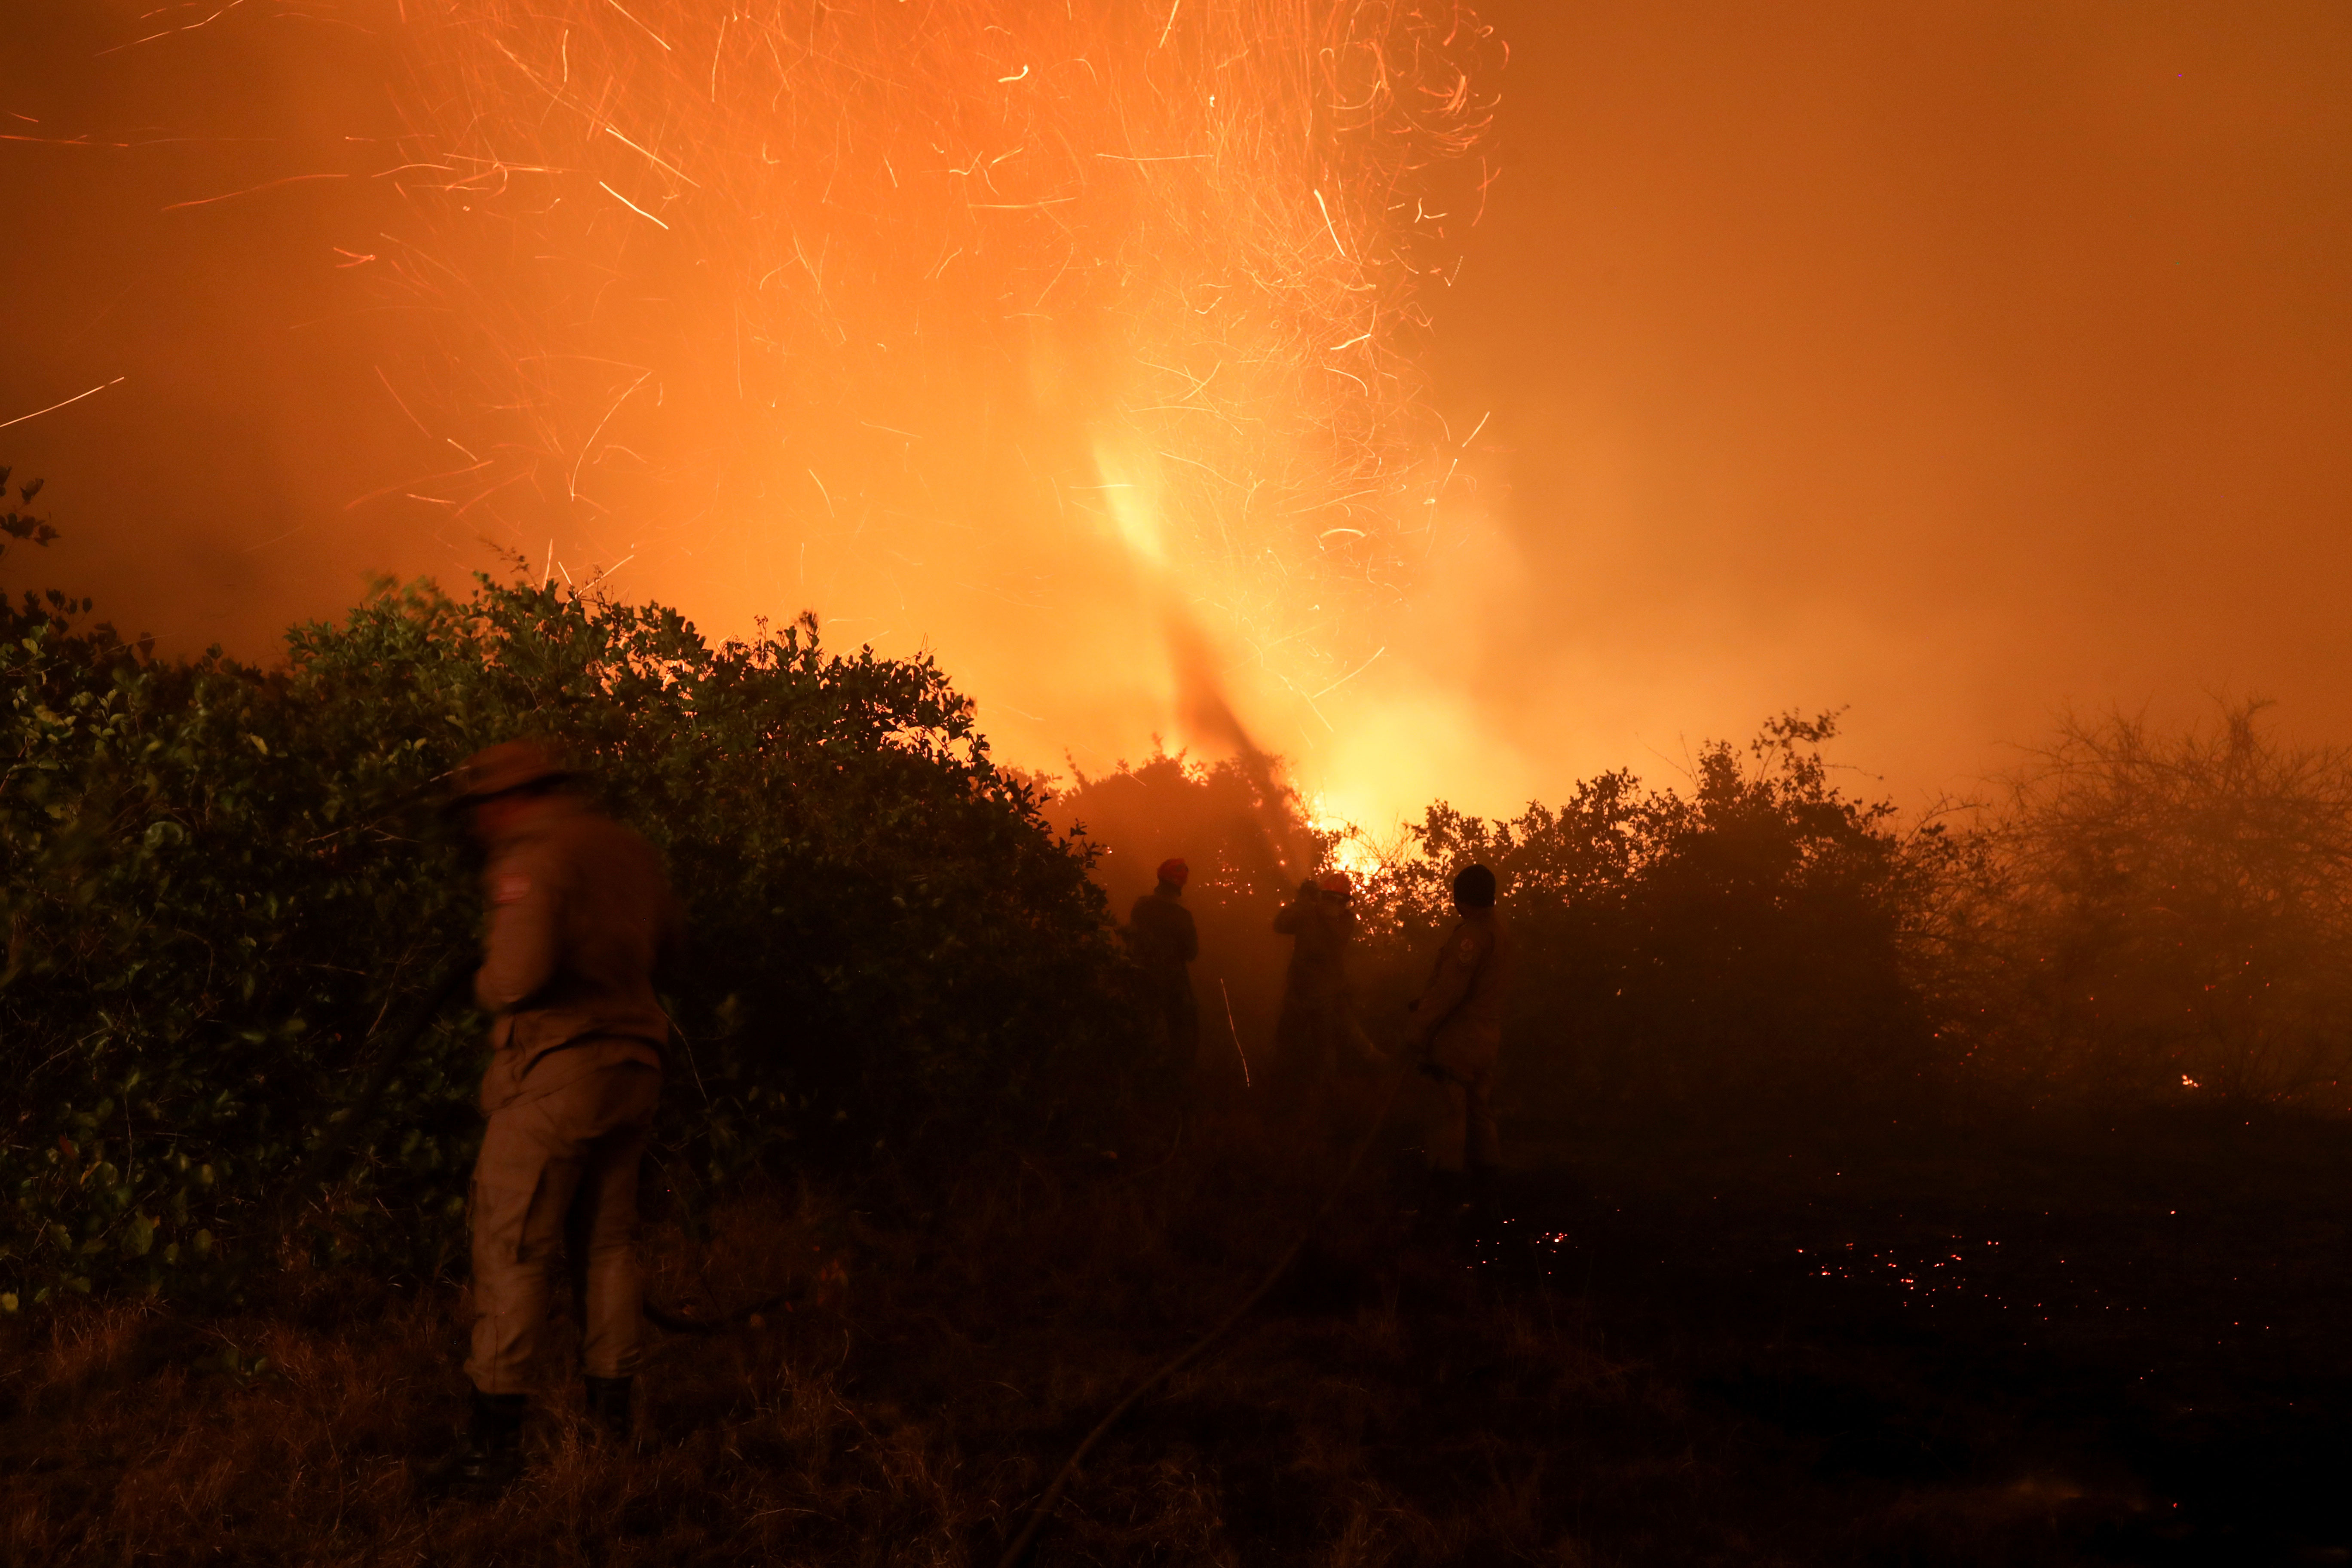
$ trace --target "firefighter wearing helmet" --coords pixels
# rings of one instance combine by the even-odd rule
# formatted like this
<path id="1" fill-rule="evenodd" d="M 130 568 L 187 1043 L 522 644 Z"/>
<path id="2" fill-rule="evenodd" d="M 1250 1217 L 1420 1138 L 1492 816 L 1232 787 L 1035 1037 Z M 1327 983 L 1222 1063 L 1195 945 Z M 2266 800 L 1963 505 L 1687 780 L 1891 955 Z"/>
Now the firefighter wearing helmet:
<path id="1" fill-rule="evenodd" d="M 1188 965 L 1198 958 L 1199 945 L 1194 918 L 1181 900 L 1190 870 L 1184 858 L 1171 857 L 1159 865 L 1155 889 L 1138 898 L 1131 910 L 1129 931 L 1129 946 L 1143 973 L 1147 1025 L 1164 1038 L 1168 1066 L 1180 1083 L 1189 1080 L 1198 1053 L 1198 1006 Z"/>
<path id="2" fill-rule="evenodd" d="M 494 1020 L 479 1102 L 488 1119 L 471 1187 L 473 1331 L 467 1370 L 474 1386 L 473 1417 L 465 1439 L 432 1478 L 442 1487 L 479 1492 L 502 1487 L 520 1470 L 520 1436 L 534 1361 L 546 1328 L 554 1258 L 567 1258 L 583 1314 L 582 1352 L 592 1426 L 608 1438 L 625 1439 L 644 1328 L 635 1199 L 638 1171 L 662 1090 L 669 1023 L 654 994 L 653 973 L 680 949 L 682 921 L 657 853 L 640 835 L 602 815 L 566 786 L 572 775 L 552 746 L 525 739 L 483 750 L 462 765 L 453 804 L 488 855 L 482 879 L 488 920 L 475 997 Z"/>
<path id="3" fill-rule="evenodd" d="M 1287 1118 L 1305 1118 L 1319 1110 L 1340 1063 L 1378 1058 L 1354 1019 L 1346 963 L 1358 927 L 1351 877 L 1335 868 L 1301 883 L 1295 897 L 1274 917 L 1273 931 L 1293 938 L 1268 1085 L 1274 1110 Z"/>

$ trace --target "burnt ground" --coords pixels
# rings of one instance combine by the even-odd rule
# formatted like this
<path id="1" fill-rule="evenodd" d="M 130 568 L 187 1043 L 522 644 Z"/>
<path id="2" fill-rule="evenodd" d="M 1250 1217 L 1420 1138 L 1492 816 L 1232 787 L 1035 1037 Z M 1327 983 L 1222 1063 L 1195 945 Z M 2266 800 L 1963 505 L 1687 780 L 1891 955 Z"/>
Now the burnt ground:
<path id="1" fill-rule="evenodd" d="M 2352 1562 L 2352 1136 L 2329 1123 L 2189 1113 L 2021 1121 L 1997 1130 L 1888 1127 L 1811 1147 L 1670 1146 L 1594 1131 L 1522 1126 L 1509 1222 L 1477 1251 L 1483 1271 L 1579 1302 L 1611 1355 L 1632 1358 L 1690 1394 L 1696 1426 L 1738 1444 L 1822 1508 L 1844 1492 L 1879 1522 L 1858 1536 L 1825 1522 L 1820 1546 L 1864 1561 L 1941 1560 L 1948 1547 L 1889 1524 L 1888 1494 L 1942 1499 L 1979 1520 L 2008 1516 L 1995 1556 L 2010 1562 L 2255 1563 Z"/>
<path id="2" fill-rule="evenodd" d="M 1746 1116 L 1771 1134 L 1597 1118 L 1588 1126 L 1506 1124 L 1517 1169 L 1499 1227 L 1466 1237 L 1410 1184 L 1360 1178 L 1275 1295 L 1216 1352 L 1140 1404 L 1087 1463 L 1033 1560 L 1035 1565 L 1798 1565 L 2262 1564 L 2347 1562 L 2352 1348 L 2344 1338 L 2352 1143 L 2332 1124 L 2210 1115 L 1785 1131 L 1799 1118 Z M 559 1365 L 530 1430 L 530 1476 L 495 1503 L 436 1500 L 420 1483 L 462 1408 L 460 1282 L 289 1272 L 233 1309 L 98 1301 L 0 1327 L 0 1563 L 338 1565 L 846 1563 L 987 1568 L 1076 1441 L 1139 1379 L 1228 1313 L 1313 1213 L 1333 1169 L 1233 1122 L 1192 1127 L 1172 1152 L 1013 1161 L 939 1178 L 887 1170 L 782 1184 L 652 1231 L 655 1292 L 680 1308 L 786 1299 L 761 1327 L 663 1340 L 649 1358 L 639 1451 L 583 1442 L 572 1373 Z"/>

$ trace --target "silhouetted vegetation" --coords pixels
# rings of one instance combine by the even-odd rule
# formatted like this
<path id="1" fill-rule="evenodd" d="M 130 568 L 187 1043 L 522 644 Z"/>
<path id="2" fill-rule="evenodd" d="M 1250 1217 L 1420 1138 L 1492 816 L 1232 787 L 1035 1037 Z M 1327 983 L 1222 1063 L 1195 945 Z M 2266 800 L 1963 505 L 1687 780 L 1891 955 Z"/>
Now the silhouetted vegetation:
<path id="1" fill-rule="evenodd" d="M 2055 743 L 2016 780 L 1973 876 L 1952 885 L 1944 916 L 1951 950 L 1938 982 L 1952 986 L 1975 1068 L 2032 1095 L 2060 1093 L 2105 1101 L 2179 1099 L 2185 1091 L 2251 1104 L 2295 1104 L 2340 1112 L 2352 1098 L 2352 752 L 2340 747 L 2286 744 L 2263 730 L 2264 703 L 2222 706 L 2210 728 L 2168 735 L 2126 716 L 2068 722 Z"/>
<path id="2" fill-rule="evenodd" d="M 824 652 L 811 620 L 713 647 L 674 612 L 522 581 L 380 586 L 340 625 L 298 627 L 280 668 L 153 657 L 60 592 L 0 604 L 0 882 L 9 936 L 0 1014 L 0 1555 L 17 1561 L 981 1562 L 1126 1382 L 1216 1321 L 1315 1209 L 1335 1163 L 1318 1129 L 1265 1124 L 1245 1072 L 1271 1044 L 1286 949 L 1270 922 L 1301 878 L 1339 860 L 1359 871 L 1358 1010 L 1377 1045 L 1394 1046 L 1467 860 L 1494 868 L 1522 961 L 1498 1094 L 1516 1183 L 1499 1228 L 1465 1238 L 1402 1160 L 1356 1188 L 1257 1322 L 1140 1407 L 1091 1460 L 1038 1563 L 2036 1563 L 2265 1558 L 2336 1540 L 2320 1498 L 2345 1458 L 2327 1413 L 2352 1374 L 2336 1324 L 2347 1153 L 2339 1121 L 2352 1029 L 2345 856 L 2352 849 L 2352 752 L 2277 741 L 2252 703 L 2181 735 L 2118 717 L 2071 725 L 1994 806 L 1918 822 L 1841 787 L 1832 717 L 1782 716 L 1668 785 L 1607 773 L 1501 821 L 1433 805 L 1391 843 L 1316 824 L 1263 767 L 1160 753 L 1056 790 L 993 763 L 962 700 L 930 662 Z M 651 1232 L 657 1295 L 710 1316 L 781 1293 L 789 1303 L 742 1336 L 668 1340 L 649 1367 L 649 1456 L 594 1449 L 561 1394 L 534 1421 L 534 1478 L 497 1509 L 433 1508 L 414 1479 L 455 1418 L 462 1215 L 482 1020 L 456 1013 L 413 1039 L 404 1022 L 437 977 L 469 963 L 477 912 L 469 850 L 436 806 L 447 769 L 477 746 L 524 731 L 561 735 L 592 764 L 595 789 L 668 854 L 697 951 L 665 998 L 682 1025 L 655 1183 L 679 1197 Z M 1186 1095 L 1154 1075 L 1113 918 L 1178 853 L 1201 931 L 1202 1068 Z M 1425 1086 L 1410 1077 L 1387 1142 L 1401 1155 Z M 1366 1077 L 1342 1089 L 1340 1121 L 1386 1092 Z M 47 525 L 10 510 L 8 541 L 47 543 Z"/>
<path id="3" fill-rule="evenodd" d="M 9 691 L 0 820 L 9 949 L 0 989 L 0 1069 L 16 1090 L 0 1142 L 0 1285 L 11 1308 L 65 1291 L 227 1287 L 275 1245 L 291 1205 L 318 1256 L 426 1271 L 457 1232 L 477 1124 L 480 1021 L 447 1016 L 359 1104 L 386 1032 L 449 965 L 469 963 L 478 907 L 463 835 L 436 810 L 448 769 L 477 747 L 522 731 L 557 734 L 580 753 L 599 792 L 667 852 L 693 917 L 693 956 L 670 1001 L 681 1035 L 669 1168 L 689 1189 L 805 1147 L 922 1152 L 928 1142 L 1048 1137 L 1087 1096 L 1114 1094 L 1124 1051 L 1123 963 L 1081 852 L 1051 834 L 1027 785 L 996 770 L 961 699 L 930 662 L 824 652 L 812 621 L 713 648 L 674 611 L 486 579 L 467 599 L 386 583 L 341 624 L 295 629 L 284 668 L 264 671 L 222 657 L 156 660 L 102 626 L 79 630 L 68 599 L 8 611 L 0 674 Z"/>
<path id="4" fill-rule="evenodd" d="M 1515 1012 L 1514 1092 L 1541 1107 L 1674 1103 L 1694 1113 L 1782 1113 L 1792 1104 L 1906 1096 L 1936 1068 L 1934 1034 L 1915 984 L 1924 911 L 1954 847 L 1939 825 L 1903 833 L 1891 805 L 1855 803 L 1835 786 L 1819 749 L 1835 735 L 1833 718 L 1773 720 L 1744 751 L 1720 742 L 1700 752 L 1689 792 L 1644 789 L 1628 773 L 1586 781 L 1559 809 L 1536 805 L 1514 821 L 1490 824 L 1434 807 L 1414 831 L 1415 852 L 1381 882 L 1402 954 L 1426 950 L 1453 867 L 1480 859 L 1506 879 L 1505 912 L 1519 934 L 1525 964 Z"/>
<path id="5" fill-rule="evenodd" d="M 1289 877 L 1345 854 L 1366 865 L 1358 898 L 1366 936 L 1355 962 L 1362 1008 L 1376 1028 L 1419 989 L 1426 955 L 1448 921 L 1451 874 L 1474 860 L 1496 869 L 1522 959 L 1505 1070 L 1523 1111 L 1813 1119 L 1969 1103 L 2179 1103 L 2183 1096 L 2343 1110 L 2352 1053 L 2352 751 L 2285 745 L 2264 731 L 2262 703 L 2222 708 L 2212 729 L 2161 737 L 2123 717 L 2071 725 L 1993 809 L 1957 810 L 1908 825 L 1892 804 L 1854 799 L 1839 786 L 1824 752 L 1837 735 L 1833 715 L 1772 719 L 1745 748 L 1717 742 L 1702 749 L 1686 788 L 1654 787 L 1622 771 L 1580 782 L 1563 801 L 1492 821 L 1435 804 L 1392 845 L 1369 847 L 1307 826 L 1295 798 L 1263 799 L 1238 769 L 1162 755 L 1079 784 L 1048 809 L 1104 840 L 1108 869 L 1189 848 L 1217 868 L 1190 892 L 1201 920 L 1256 935 Z M 1294 843 L 1293 866 L 1276 866 L 1266 845 Z"/>

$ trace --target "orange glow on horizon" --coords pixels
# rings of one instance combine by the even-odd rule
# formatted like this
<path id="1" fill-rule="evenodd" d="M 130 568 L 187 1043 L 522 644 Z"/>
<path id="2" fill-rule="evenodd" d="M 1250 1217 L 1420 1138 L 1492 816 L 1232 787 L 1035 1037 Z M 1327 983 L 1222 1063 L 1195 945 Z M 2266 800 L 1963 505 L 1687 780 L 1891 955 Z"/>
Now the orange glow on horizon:
<path id="1" fill-rule="evenodd" d="M 61 545 L 26 559 L 164 650 L 273 660 L 289 624 L 340 614 L 372 571 L 463 584 L 500 555 L 678 606 L 716 637 L 815 608 L 835 644 L 937 652 L 1008 760 L 1056 773 L 1192 743 L 1219 705 L 1328 809 L 1379 831 L 1433 799 L 1502 813 L 1611 767 L 1674 784 L 1699 745 L 1789 709 L 1847 710 L 1838 752 L 1908 806 L 1983 793 L 2068 707 L 2188 722 L 2215 691 L 2271 696 L 2298 735 L 2352 734 L 2352 668 L 2332 589 L 2352 563 L 2348 254 L 2338 239 L 2352 153 L 2352 24 L 2340 5 L 1899 8 L 1836 0 L 1799 12 L 1478 0 L 1476 24 L 1449 6 L 952 0 L 306 0 L 300 6 L 87 0 L 12 9 L 0 79 L 0 168 L 31 227 L 0 259 L 11 373 L 0 461 L 41 477 Z M 1142 568 L 1102 489 L 1103 458 L 1153 469 L 1164 570 Z"/>
<path id="2" fill-rule="evenodd" d="M 430 324 L 385 385 L 453 459 L 396 491 L 530 559 L 554 546 L 600 561 L 654 556 L 714 630 L 810 603 L 847 641 L 937 647 L 1015 760 L 1053 765 L 1068 748 L 1129 749 L 1152 732 L 1214 752 L 1324 745 L 1339 731 L 1317 702 L 1384 652 L 1374 619 L 1403 601 L 1454 513 L 1459 452 L 1424 401 L 1418 362 L 1428 279 L 1455 259 L 1482 178 L 1472 152 L 1488 123 L 1500 43 L 1460 4 L 1361 7 L 1331 0 L 1209 0 L 1146 17 L 1133 5 L 963 3 L 856 12 L 799 0 L 763 3 L 448 0 L 408 8 L 410 152 L 392 172 L 418 221 L 381 248 L 374 286 Z"/>

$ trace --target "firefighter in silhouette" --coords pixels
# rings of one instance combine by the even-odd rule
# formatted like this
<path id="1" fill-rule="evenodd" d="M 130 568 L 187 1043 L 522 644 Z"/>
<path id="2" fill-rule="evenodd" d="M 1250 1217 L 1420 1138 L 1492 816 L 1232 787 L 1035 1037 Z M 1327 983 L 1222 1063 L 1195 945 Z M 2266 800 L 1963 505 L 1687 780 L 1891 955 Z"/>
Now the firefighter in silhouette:
<path id="1" fill-rule="evenodd" d="M 1269 1095 L 1276 1113 L 1300 1119 L 1320 1110 L 1340 1063 L 1379 1058 L 1354 1019 L 1346 967 L 1347 952 L 1358 931 L 1352 880 L 1345 871 L 1333 870 L 1302 883 L 1294 898 L 1274 917 L 1273 931 L 1293 938 L 1270 1074 Z"/>
<path id="2" fill-rule="evenodd" d="M 625 1440 L 644 1329 L 635 1198 L 639 1166 L 661 1094 L 669 1023 L 654 994 L 653 972 L 679 949 L 682 921 L 657 853 L 639 835 L 603 816 L 565 785 L 571 776 L 551 747 L 527 739 L 488 748 L 462 765 L 454 803 L 488 854 L 482 882 L 488 918 L 475 997 L 494 1018 L 480 1102 L 488 1120 L 471 1187 L 473 1331 L 467 1370 L 475 1388 L 469 1431 L 431 1479 L 442 1488 L 479 1492 L 503 1488 L 520 1469 L 520 1435 L 534 1360 L 546 1329 L 554 1258 L 567 1258 L 583 1317 L 582 1353 L 592 1427 L 604 1437 Z"/>
<path id="3" fill-rule="evenodd" d="M 1156 889 L 1135 900 L 1129 921 L 1129 946 L 1143 972 L 1148 1016 L 1163 1034 L 1169 1067 L 1180 1082 L 1187 1081 L 1196 1062 L 1199 1035 L 1198 1008 L 1188 965 L 1198 958 L 1199 945 L 1193 916 L 1181 901 L 1190 868 L 1181 858 L 1170 858 L 1158 867 Z"/>
<path id="4" fill-rule="evenodd" d="M 1470 1202 L 1480 1211 L 1491 1210 L 1500 1163 L 1499 1142 L 1490 1100 L 1511 969 L 1511 945 L 1495 910 L 1497 881 L 1486 867 L 1473 864 L 1458 872 L 1453 882 L 1453 903 L 1460 919 L 1439 951 L 1431 979 L 1421 998 L 1412 1005 L 1411 1047 L 1420 1070 L 1443 1085 L 1446 1098 L 1445 1119 L 1430 1152 L 1433 1170 L 1461 1173 Z"/>

